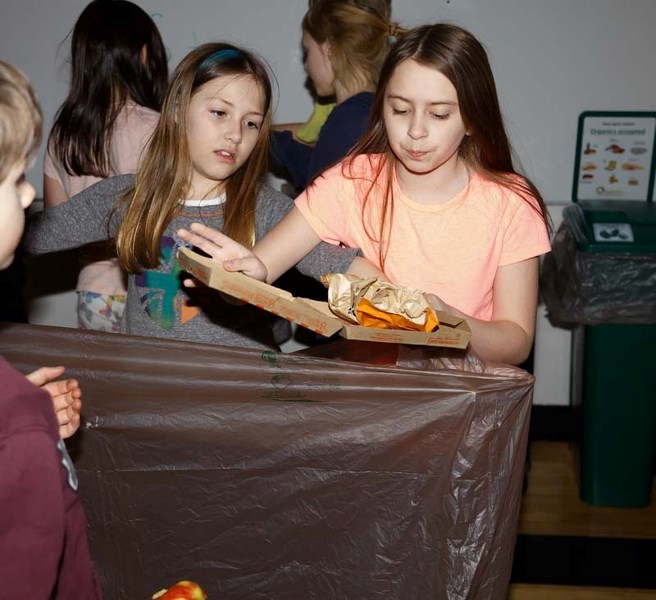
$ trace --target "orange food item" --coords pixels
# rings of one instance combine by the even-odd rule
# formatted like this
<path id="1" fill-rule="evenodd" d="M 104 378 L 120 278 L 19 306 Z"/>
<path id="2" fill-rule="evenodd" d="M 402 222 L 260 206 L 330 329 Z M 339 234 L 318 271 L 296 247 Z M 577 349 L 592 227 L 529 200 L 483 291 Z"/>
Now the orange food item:
<path id="1" fill-rule="evenodd" d="M 187 580 L 182 580 L 167 589 L 163 589 L 157 592 L 152 596 L 152 600 L 207 600 L 207 596 L 201 587 L 195 582 Z"/>
<path id="2" fill-rule="evenodd" d="M 418 324 L 400 314 L 391 313 L 376 307 L 372 302 L 365 298 L 361 298 L 356 307 L 356 314 L 360 325 L 367 327 L 375 327 L 385 329 L 413 330 L 417 331 L 432 332 L 438 327 L 439 323 L 438 319 L 434 311 L 430 307 L 426 307 L 423 312 L 426 316 L 424 324 Z"/>

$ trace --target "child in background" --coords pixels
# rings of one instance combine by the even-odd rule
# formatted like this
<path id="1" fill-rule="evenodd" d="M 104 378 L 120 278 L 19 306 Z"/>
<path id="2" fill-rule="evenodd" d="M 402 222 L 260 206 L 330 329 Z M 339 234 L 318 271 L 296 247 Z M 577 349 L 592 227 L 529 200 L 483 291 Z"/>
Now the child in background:
<path id="1" fill-rule="evenodd" d="M 319 97 L 335 96 L 336 105 L 329 113 L 313 147 L 296 139 L 294 125 L 279 125 L 274 133 L 272 151 L 273 161 L 284 168 L 297 190 L 303 190 L 311 179 L 326 168 L 344 157 L 360 138 L 367 126 L 378 74 L 381 65 L 389 48 L 389 36 L 401 31 L 396 24 L 390 23 L 390 0 L 318 0 L 311 2 L 302 22 L 302 40 L 305 56 L 304 66 Z"/>
<path id="2" fill-rule="evenodd" d="M 115 237 L 120 265 L 129 273 L 127 302 L 122 331 L 132 334 L 255 348 L 275 348 L 270 324 L 264 313 L 247 305 L 235 305 L 209 290 L 183 288 L 176 250 L 184 243 L 174 233 L 200 219 L 250 247 L 289 211 L 292 200 L 264 185 L 270 133 L 272 91 L 268 72 L 262 61 L 249 52 L 224 43 L 205 44 L 190 52 L 176 68 L 163 104 L 161 116 L 136 176 L 117 176 L 98 183 L 63 204 L 45 209 L 28 230 L 25 249 L 29 251 L 46 252 L 74 247 L 94 241 Z M 324 244 L 298 266 L 317 278 L 329 271 L 344 272 L 359 252 Z"/>
<path id="3" fill-rule="evenodd" d="M 200 224 L 193 224 L 191 232 L 180 231 L 179 236 L 222 262 L 227 270 L 238 270 L 262 280 L 272 281 L 322 240 L 361 248 L 364 254 L 391 282 L 426 291 L 434 307 L 466 318 L 472 330 L 471 347 L 484 360 L 519 364 L 527 357 L 533 341 L 537 301 L 538 256 L 549 251 L 548 219 L 544 203 L 531 181 L 515 173 L 492 73 L 484 48 L 470 33 L 452 24 L 437 24 L 413 29 L 393 47 L 381 71 L 369 131 L 347 159 L 320 176 L 298 199 L 291 213 L 249 253 L 222 234 Z M 356 264 L 353 273 L 368 277 L 371 272 L 361 272 Z"/>
<path id="4" fill-rule="evenodd" d="M 273 126 L 274 131 L 290 131 L 295 139 L 303 143 L 311 145 L 315 144 L 319 136 L 320 130 L 335 106 L 334 97 L 329 97 L 319 98 L 315 97 L 314 101 L 313 110 L 309 119 L 304 123 L 297 123 L 277 124 Z M 311 8 L 321 0 L 309 0 L 307 5 Z"/>
<path id="5" fill-rule="evenodd" d="M 317 142 L 321 128 L 336 105 L 332 96 L 315 99 L 312 113 L 309 119 L 304 123 L 294 123 L 274 125 L 274 131 L 291 131 L 295 139 L 306 144 L 314 144 Z M 336 1 L 341 2 L 345 1 L 375 13 L 380 13 L 383 6 L 379 0 L 309 0 L 308 4 L 310 9 L 321 2 L 331 1 Z M 382 0 L 387 6 L 387 11 L 391 10 L 391 0 Z"/>
<path id="6" fill-rule="evenodd" d="M 54 381 L 65 372 L 63 367 L 42 368 L 25 377 L 0 357 L 0 481 L 0 578 L 3 598 L 46 598 L 91 600 L 101 597 L 88 550 L 86 521 L 79 497 L 74 469 L 60 435 L 67 438 L 78 429 L 81 393 L 76 380 Z M 24 178 L 28 157 L 39 143 L 41 128 L 41 112 L 31 86 L 23 74 L 7 63 L 0 61 L 0 270 L 11 263 L 23 230 L 25 209 L 31 204 L 36 191 Z"/>
<path id="7" fill-rule="evenodd" d="M 104 177 L 136 172 L 140 158 L 157 123 L 168 80 L 168 73 L 165 49 L 159 32 L 153 20 L 140 7 L 126 0 L 92 0 L 82 12 L 73 29 L 71 48 L 71 77 L 69 95 L 59 110 L 50 134 L 44 167 L 44 202 L 46 207 L 57 206 Z M 82 265 L 77 284 L 78 301 L 77 310 L 79 328 L 118 332 L 125 305 L 125 276 L 118 265 L 115 252 L 106 242 L 85 248 L 81 256 Z"/>
<path id="8" fill-rule="evenodd" d="M 322 115 L 326 117 L 319 127 L 313 145 L 307 145 L 302 137 L 308 133 L 306 125 L 300 128 L 296 124 L 275 125 L 272 146 L 272 162 L 283 168 L 282 176 L 291 180 L 291 191 L 287 185 L 282 188 L 293 197 L 303 190 L 311 179 L 328 167 L 345 157 L 366 130 L 379 70 L 390 45 L 390 34 L 398 35 L 401 29 L 390 21 L 391 0 L 309 0 L 309 8 L 302 21 L 302 42 L 304 50 L 304 65 L 316 94 L 323 98 L 332 97 L 337 101 L 334 105 L 316 103 L 311 120 L 307 125 L 316 126 Z M 300 276 L 296 269 L 291 269 L 276 284 L 295 295 L 318 300 L 325 297 L 325 290 L 321 284 L 312 279 Z M 324 343 L 330 339 L 299 329 L 296 334 L 296 340 L 306 345 Z M 282 340 L 292 334 L 287 321 L 276 319 L 273 324 L 277 339 Z"/>

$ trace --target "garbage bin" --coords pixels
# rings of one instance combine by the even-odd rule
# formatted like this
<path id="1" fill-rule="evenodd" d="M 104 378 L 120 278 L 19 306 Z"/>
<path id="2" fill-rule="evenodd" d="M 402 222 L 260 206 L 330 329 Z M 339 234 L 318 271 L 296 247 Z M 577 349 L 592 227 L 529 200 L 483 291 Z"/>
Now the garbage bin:
<path id="1" fill-rule="evenodd" d="M 579 416 L 580 494 L 582 499 L 590 504 L 623 507 L 640 507 L 650 504 L 656 446 L 656 209 L 652 203 L 642 202 L 598 200 L 580 202 L 564 209 L 563 222 L 553 241 L 551 254 L 545 258 L 541 280 L 541 290 L 551 324 L 572 329 L 571 403 Z"/>

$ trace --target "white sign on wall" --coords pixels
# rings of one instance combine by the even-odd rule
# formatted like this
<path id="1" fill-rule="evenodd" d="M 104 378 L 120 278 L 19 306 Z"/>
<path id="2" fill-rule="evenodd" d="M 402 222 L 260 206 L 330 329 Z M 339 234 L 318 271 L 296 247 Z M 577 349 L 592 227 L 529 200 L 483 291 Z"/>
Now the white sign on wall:
<path id="1" fill-rule="evenodd" d="M 656 113 L 644 112 L 584 112 L 579 116 L 579 121 L 573 195 L 573 200 L 591 200 L 604 199 L 627 200 L 651 200 L 654 186 L 654 153 L 656 130 Z"/>

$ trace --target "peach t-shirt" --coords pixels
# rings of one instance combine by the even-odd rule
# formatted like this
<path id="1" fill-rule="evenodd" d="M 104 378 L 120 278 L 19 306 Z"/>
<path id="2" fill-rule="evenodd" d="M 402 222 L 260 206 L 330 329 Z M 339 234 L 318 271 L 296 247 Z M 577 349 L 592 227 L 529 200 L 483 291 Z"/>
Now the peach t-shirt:
<path id="1" fill-rule="evenodd" d="M 475 318 L 491 320 L 493 312 L 493 284 L 498 268 L 546 253 L 550 250 L 548 232 L 540 216 L 518 195 L 478 174 L 473 174 L 466 188 L 446 203 L 431 205 L 417 203 L 402 193 L 395 178 L 393 183 L 394 213 L 389 246 L 383 270 L 392 282 L 436 294 L 446 303 Z M 378 237 L 379 228 L 375 225 L 365 230 L 363 223 L 363 199 L 373 177 L 373 168 L 383 156 L 356 156 L 351 172 L 344 176 L 341 163 L 329 170 L 295 200 L 296 206 L 320 238 L 331 243 L 360 248 L 366 258 L 380 267 L 379 244 L 370 237 Z M 385 187 L 384 170 L 367 202 L 365 217 L 368 223 L 377 221 Z"/>
<path id="2" fill-rule="evenodd" d="M 109 153 L 110 163 L 110 176 L 133 173 L 137 171 L 142 154 L 158 121 L 160 113 L 128 101 L 115 122 Z M 106 295 L 121 295 L 126 294 L 124 277 L 115 258 L 104 258 L 106 253 L 102 245 L 84 252 L 82 256 L 84 266 L 78 275 L 77 291 L 90 291 Z M 98 182 L 101 178 L 93 176 L 71 176 L 53 155 L 49 146 L 44 163 L 44 173 L 61 185 L 69 198 Z"/>

